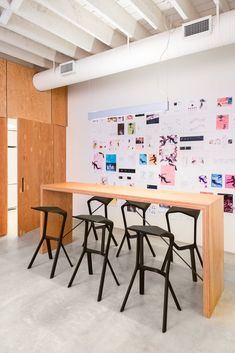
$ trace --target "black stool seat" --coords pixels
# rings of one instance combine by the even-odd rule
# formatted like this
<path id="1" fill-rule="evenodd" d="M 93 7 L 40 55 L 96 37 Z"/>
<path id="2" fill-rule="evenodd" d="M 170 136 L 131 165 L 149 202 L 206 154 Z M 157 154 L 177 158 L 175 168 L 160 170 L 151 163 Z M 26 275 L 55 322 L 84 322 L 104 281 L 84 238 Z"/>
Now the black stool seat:
<path id="1" fill-rule="evenodd" d="M 91 276 L 93 274 L 92 261 L 92 254 L 96 254 L 101 255 L 104 257 L 103 265 L 100 282 L 98 296 L 97 300 L 100 301 L 102 298 L 103 289 L 106 270 L 107 265 L 108 265 L 114 278 L 117 285 L 119 285 L 119 283 L 109 260 L 108 257 L 113 228 L 113 222 L 107 218 L 100 215 L 94 215 L 90 214 L 86 215 L 85 214 L 74 216 L 74 218 L 81 220 L 85 222 L 85 230 L 84 235 L 83 250 L 81 255 L 76 266 L 72 276 L 68 285 L 68 287 L 71 287 L 80 265 L 82 261 L 85 254 L 87 254 L 88 268 L 88 272 Z M 100 227 L 102 227 L 101 248 L 100 250 L 89 248 L 87 244 L 89 233 L 92 226 L 95 228 L 96 223 L 100 224 Z M 105 242 L 106 230 L 108 230 L 108 236 L 106 245 L 105 247 Z"/>
<path id="2" fill-rule="evenodd" d="M 131 201 L 126 201 L 123 206 L 131 206 L 136 207 L 141 210 L 143 211 L 147 211 L 147 210 L 150 206 L 152 204 L 148 203 L 139 202 Z"/>
<path id="3" fill-rule="evenodd" d="M 117 257 L 119 256 L 125 240 L 127 241 L 128 249 L 131 250 L 131 244 L 130 239 L 132 239 L 136 237 L 136 235 L 131 235 L 130 232 L 132 229 L 127 226 L 127 220 L 126 216 L 125 211 L 128 207 L 134 207 L 141 211 L 142 211 L 142 215 L 138 213 L 142 218 L 142 222 L 144 226 L 146 223 L 146 212 L 148 208 L 149 208 L 151 204 L 149 203 L 130 201 L 126 201 L 121 207 L 122 217 L 123 217 L 124 229 L 124 234 L 118 250 L 116 256 Z M 152 246 L 149 240 L 147 235 L 145 235 L 145 239 L 149 247 L 151 252 L 154 257 L 156 256 Z"/>
<path id="4" fill-rule="evenodd" d="M 114 198 L 108 198 L 96 196 L 94 196 L 87 201 L 89 212 L 90 215 L 93 215 L 95 211 L 101 207 L 102 206 L 104 206 L 104 214 L 106 219 L 108 219 L 108 206 L 113 199 Z M 96 240 L 98 240 L 97 228 L 98 229 L 102 228 L 102 226 L 95 226 L 94 223 L 101 223 L 96 221 L 91 223 L 88 234 L 90 233 L 91 229 L 93 230 L 94 234 Z M 94 201 L 98 202 L 101 204 L 96 210 L 92 211 L 91 203 Z M 113 234 L 112 235 L 111 237 L 116 247 L 118 244 Z"/>
<path id="5" fill-rule="evenodd" d="M 32 209 L 44 212 L 45 213 L 50 213 L 48 212 L 52 213 L 61 214 L 59 215 L 67 216 L 67 212 L 64 210 L 58 207 L 50 206 L 39 206 L 37 207 L 31 207 Z"/>
<path id="6" fill-rule="evenodd" d="M 172 206 L 167 212 L 168 214 L 177 213 L 182 213 L 189 216 L 195 218 L 193 219 L 198 219 L 200 212 L 200 210 L 185 208 L 178 207 L 174 206 Z"/>
<path id="7" fill-rule="evenodd" d="M 134 271 L 125 296 L 120 310 L 121 312 L 124 311 L 128 298 L 136 276 L 136 275 L 139 270 L 139 294 L 143 295 L 145 292 L 145 271 L 155 272 L 159 274 L 165 278 L 164 300 L 163 309 L 163 313 L 162 332 L 166 332 L 167 326 L 168 295 L 169 289 L 170 291 L 176 306 L 179 311 L 181 308 L 178 301 L 170 282 L 169 277 L 171 258 L 172 249 L 174 241 L 174 235 L 161 228 L 157 226 L 134 225 L 128 228 L 133 231 L 137 233 L 136 252 L 136 262 Z M 144 249 L 143 240 L 146 235 L 158 236 L 162 238 L 167 238 L 166 243 L 168 244 L 168 248 L 163 262 L 161 268 L 149 266 L 144 265 Z"/>
<path id="8" fill-rule="evenodd" d="M 130 227 L 128 227 L 129 230 L 137 232 L 140 232 L 144 234 L 147 234 L 155 236 L 166 236 L 169 238 L 175 239 L 174 238 L 173 234 L 172 234 L 161 228 L 157 226 L 148 226 L 134 225 Z"/>
<path id="9" fill-rule="evenodd" d="M 170 220 L 170 214 L 172 214 L 181 213 L 194 219 L 194 231 L 193 242 L 190 243 L 186 245 L 179 245 L 175 242 L 174 241 L 173 247 L 180 251 L 183 250 L 187 250 L 187 248 L 190 252 L 191 264 L 192 275 L 192 279 L 195 283 L 197 280 L 196 264 L 195 257 L 195 250 L 197 254 L 202 267 L 203 266 L 203 262 L 197 244 L 197 222 L 200 212 L 200 210 L 172 206 L 166 213 L 166 219 L 169 233 L 170 231 L 171 233 Z M 173 254 L 172 252 L 171 259 L 172 261 L 173 259 Z"/>
<path id="10" fill-rule="evenodd" d="M 79 215 L 77 216 L 73 216 L 73 218 L 94 223 L 97 223 L 106 225 L 113 226 L 113 222 L 110 220 L 101 215 Z"/>
<path id="11" fill-rule="evenodd" d="M 53 259 L 52 255 L 51 242 L 52 240 L 57 242 L 58 243 L 55 256 L 52 267 L 50 278 L 53 278 L 54 276 L 60 251 L 61 247 L 62 248 L 71 267 L 73 266 L 65 248 L 62 241 L 63 241 L 63 237 L 67 216 L 67 212 L 64 210 L 58 207 L 52 206 L 38 206 L 36 207 L 32 207 L 33 210 L 39 211 L 44 213 L 44 218 L 43 231 L 42 236 L 34 254 L 28 266 L 28 270 L 29 269 L 31 268 L 38 253 L 44 241 L 46 241 L 48 252 L 49 259 Z M 53 235 L 51 235 L 47 234 L 48 215 L 51 214 L 49 213 L 56 214 L 62 217 L 62 221 L 60 231 L 58 235 L 59 236 Z"/>
<path id="12" fill-rule="evenodd" d="M 108 206 L 109 204 L 113 199 L 114 198 L 108 198 L 95 196 L 91 198 L 87 201 L 96 201 Z"/>

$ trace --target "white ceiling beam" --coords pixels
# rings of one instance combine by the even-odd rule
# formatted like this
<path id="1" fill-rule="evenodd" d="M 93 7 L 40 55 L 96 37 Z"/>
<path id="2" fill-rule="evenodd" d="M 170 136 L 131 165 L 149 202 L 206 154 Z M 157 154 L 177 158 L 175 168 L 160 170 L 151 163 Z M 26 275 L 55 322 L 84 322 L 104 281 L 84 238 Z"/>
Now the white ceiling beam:
<path id="1" fill-rule="evenodd" d="M 17 15 L 23 18 L 52 33 L 89 52 L 94 54 L 103 51 L 107 49 L 108 47 L 91 36 L 87 33 L 73 26 L 69 23 L 67 21 L 63 21 L 63 25 L 61 25 L 61 18 L 47 10 L 40 5 L 38 5 L 31 0 L 25 0 L 18 11 L 17 10 Z"/>
<path id="2" fill-rule="evenodd" d="M 8 30 L 2 27 L 0 27 L 0 41 L 4 42 L 21 49 L 29 52 L 43 58 L 54 62 L 61 63 L 62 63 L 71 59 L 71 58 L 62 54 L 58 55 L 56 51 L 49 48 L 33 41 L 32 40 Z"/>
<path id="3" fill-rule="evenodd" d="M 30 22 L 19 17 L 14 14 L 7 25 L 7 28 L 17 33 L 21 34 L 21 35 L 41 44 L 53 49 L 70 57 L 77 59 L 85 57 L 89 55 L 88 53 L 78 48 L 74 45 L 51 33 L 35 25 Z"/>
<path id="4" fill-rule="evenodd" d="M 217 6 L 218 3 L 219 5 L 219 7 L 222 12 L 230 11 L 230 9 L 231 11 L 230 6 L 227 0 L 213 0 L 216 6 Z"/>
<path id="5" fill-rule="evenodd" d="M 130 15 L 117 3 L 113 0 L 86 0 L 87 4 L 88 3 L 106 19 L 110 23 L 116 28 L 117 28 L 127 36 L 137 40 L 149 36 L 149 32 L 142 26 Z"/>
<path id="6" fill-rule="evenodd" d="M 18 48 L 6 43 L 0 41 L 1 54 L 2 53 L 14 57 L 27 62 L 41 67 L 48 68 L 52 68 L 53 64 L 52 62 L 48 60 L 28 52 L 22 49 Z"/>
<path id="7" fill-rule="evenodd" d="M 130 3 L 134 6 L 136 10 L 149 24 L 151 26 L 155 29 L 156 29 L 162 32 L 166 30 L 167 28 L 166 23 L 166 19 L 164 15 L 155 3 L 154 4 L 152 0 L 143 0 L 145 1 L 139 0 L 129 0 L 129 4 Z"/>
<path id="8" fill-rule="evenodd" d="M 192 4 L 190 0 L 169 0 L 169 1 L 179 14 L 182 18 L 184 20 L 192 20 L 196 19 L 200 17 L 199 13 L 198 13 Z"/>
<path id="9" fill-rule="evenodd" d="M 7 2 L 1 0 L 0 3 L 1 6 L 1 2 L 4 9 L 0 16 L 0 23 L 4 25 L 6 25 L 9 21 L 14 12 L 15 12 L 19 9 L 23 2 L 23 0 L 11 0 L 10 4 L 7 0 Z"/>
<path id="10" fill-rule="evenodd" d="M 8 0 L 0 0 L 0 6 L 4 8 L 6 8 L 10 5 L 9 4 Z"/>
<path id="11" fill-rule="evenodd" d="M 106 24 L 96 16 L 82 6 L 75 2 L 70 0 L 65 1 L 63 0 L 33 0 L 42 5 L 62 18 L 66 20 L 75 26 L 83 30 L 107 45 L 113 48 L 122 45 L 126 43 L 126 38 L 118 32 L 114 30 Z"/>

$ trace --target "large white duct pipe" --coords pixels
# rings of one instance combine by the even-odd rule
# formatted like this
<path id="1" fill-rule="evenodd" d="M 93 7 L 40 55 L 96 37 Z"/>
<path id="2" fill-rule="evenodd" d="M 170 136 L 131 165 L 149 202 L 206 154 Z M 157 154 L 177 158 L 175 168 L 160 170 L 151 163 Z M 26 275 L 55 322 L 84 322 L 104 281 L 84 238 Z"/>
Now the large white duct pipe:
<path id="1" fill-rule="evenodd" d="M 75 67 L 75 72 L 65 76 L 60 75 L 58 66 L 55 70 L 51 69 L 35 74 L 33 81 L 35 87 L 39 90 L 46 90 L 68 85 L 93 79 L 137 68 L 147 65 L 211 49 L 235 43 L 235 10 L 224 13 L 220 16 L 220 20 L 216 22 L 216 17 L 213 17 L 213 29 L 211 34 L 197 36 L 188 38 L 184 38 L 182 28 L 178 28 L 171 31 L 158 34 L 136 42 L 103 52 L 77 61 Z"/>

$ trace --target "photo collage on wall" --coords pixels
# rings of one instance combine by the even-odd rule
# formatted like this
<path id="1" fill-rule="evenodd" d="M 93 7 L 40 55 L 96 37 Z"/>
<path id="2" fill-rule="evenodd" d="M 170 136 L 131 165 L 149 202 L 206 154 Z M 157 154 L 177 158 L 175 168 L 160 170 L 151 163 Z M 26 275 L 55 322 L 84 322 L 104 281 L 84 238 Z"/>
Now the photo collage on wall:
<path id="1" fill-rule="evenodd" d="M 183 101 L 170 101 L 168 111 L 152 112 L 140 112 L 136 114 L 130 114 L 119 116 L 111 116 L 95 119 L 90 122 L 92 139 L 91 165 L 94 177 L 94 182 L 115 185 L 139 186 L 152 189 L 165 189 L 181 191 L 189 191 L 205 193 L 216 193 L 224 196 L 224 212 L 233 214 L 233 197 L 235 189 L 235 108 L 232 95 L 227 97 L 216 97 L 210 100 L 205 97 Z"/>

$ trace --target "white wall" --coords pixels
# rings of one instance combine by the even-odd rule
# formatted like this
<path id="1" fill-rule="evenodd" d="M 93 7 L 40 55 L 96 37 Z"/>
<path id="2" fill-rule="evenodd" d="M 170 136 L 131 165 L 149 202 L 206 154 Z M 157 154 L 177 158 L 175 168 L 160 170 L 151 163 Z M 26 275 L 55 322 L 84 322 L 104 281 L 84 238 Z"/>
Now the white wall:
<path id="1" fill-rule="evenodd" d="M 88 112 L 150 103 L 164 99 L 179 100 L 183 97 L 193 98 L 201 96 L 212 98 L 232 95 L 235 99 L 235 45 L 201 53 L 170 61 L 91 81 L 69 87 L 68 110 L 67 149 L 67 181 L 92 182 L 92 177 L 89 172 L 90 168 L 89 162 L 90 140 L 88 125 Z M 235 215 L 225 214 L 225 250 L 235 252 L 235 239 L 234 235 L 235 221 Z M 87 211 L 84 197 L 74 197 L 74 213 Z M 110 216 L 118 227 L 122 226 L 121 216 L 115 208 L 110 208 Z M 177 221 L 177 239 L 186 241 L 188 234 L 181 229 L 181 223 Z M 165 226 L 165 220 L 163 215 L 159 215 L 158 219 L 150 219 L 151 223 L 155 223 L 161 226 Z"/>

